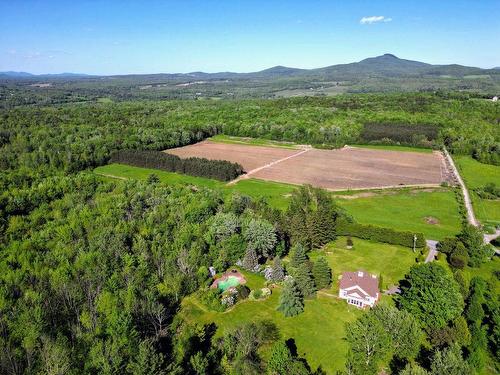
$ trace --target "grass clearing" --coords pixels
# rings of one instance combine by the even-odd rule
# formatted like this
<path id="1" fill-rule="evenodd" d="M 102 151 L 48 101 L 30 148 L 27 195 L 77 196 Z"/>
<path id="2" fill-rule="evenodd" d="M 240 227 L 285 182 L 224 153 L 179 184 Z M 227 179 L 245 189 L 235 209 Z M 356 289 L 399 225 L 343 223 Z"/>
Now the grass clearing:
<path id="1" fill-rule="evenodd" d="M 361 239 L 353 238 L 354 245 L 353 249 L 347 249 L 346 244 L 346 237 L 339 237 L 337 240 L 327 245 L 321 250 L 314 251 L 310 254 L 312 261 L 319 256 L 325 256 L 329 264 L 333 271 L 334 282 L 332 286 L 332 293 L 338 294 L 338 278 L 342 272 L 351 271 L 355 271 L 361 269 L 376 275 L 382 275 L 382 286 L 384 289 L 390 286 L 398 284 L 398 280 L 402 280 L 412 265 L 416 264 L 417 253 L 413 253 L 411 249 L 402 246 L 379 243 Z"/>
<path id="2" fill-rule="evenodd" d="M 450 190 L 429 192 L 416 190 L 404 190 L 399 192 L 393 191 L 389 194 L 380 193 L 369 197 L 363 197 L 352 199 L 337 199 L 338 204 L 354 217 L 356 221 L 365 224 L 372 224 L 395 229 L 422 232 L 426 238 L 440 240 L 447 236 L 452 236 L 460 232 L 461 228 L 460 217 L 458 211 L 458 204 L 455 199 L 454 193 Z"/>
<path id="3" fill-rule="evenodd" d="M 483 224 L 490 223 L 500 225 L 500 200 L 492 200 L 482 199 L 473 191 L 475 188 L 482 187 L 488 183 L 494 183 L 498 186 L 500 186 L 500 166 L 485 164 L 479 162 L 468 156 L 454 156 L 454 160 L 465 183 L 469 189 L 476 216 Z"/>

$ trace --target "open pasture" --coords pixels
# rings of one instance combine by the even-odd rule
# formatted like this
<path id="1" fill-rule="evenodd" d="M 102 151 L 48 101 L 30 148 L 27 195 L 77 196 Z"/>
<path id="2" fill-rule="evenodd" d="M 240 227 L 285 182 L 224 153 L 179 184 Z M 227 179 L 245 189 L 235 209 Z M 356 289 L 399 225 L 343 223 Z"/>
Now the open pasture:
<path id="1" fill-rule="evenodd" d="M 325 150 L 309 148 L 294 149 L 237 144 L 219 143 L 212 141 L 204 141 L 190 146 L 166 150 L 166 152 L 183 157 L 198 157 L 223 160 L 240 163 L 251 177 L 265 180 L 299 185 L 308 184 L 334 191 L 352 189 L 365 189 L 389 187 L 438 185 L 443 181 L 442 172 L 442 158 L 440 152 L 424 153 L 350 147 L 333 150 Z"/>

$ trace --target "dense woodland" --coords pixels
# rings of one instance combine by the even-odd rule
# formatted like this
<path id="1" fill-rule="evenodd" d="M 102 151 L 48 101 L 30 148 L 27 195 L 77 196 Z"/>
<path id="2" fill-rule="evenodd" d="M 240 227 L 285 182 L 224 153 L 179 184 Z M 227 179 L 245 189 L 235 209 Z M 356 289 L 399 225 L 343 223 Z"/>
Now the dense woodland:
<path id="1" fill-rule="evenodd" d="M 208 265 L 221 270 L 238 263 L 250 271 L 267 262 L 272 265 L 272 277 L 284 285 L 279 308 L 285 317 L 302 313 L 305 301 L 331 282 L 331 272 L 321 259 L 311 263 L 308 253 L 334 239 L 348 218 L 326 192 L 308 187 L 296 191 L 286 212 L 270 208 L 265 202 L 238 195 L 224 196 L 220 191 L 165 186 L 152 177 L 148 182 L 106 181 L 89 172 L 91 168 L 107 163 L 114 152 L 121 150 L 159 150 L 194 143 L 217 133 L 268 138 L 333 147 L 360 141 L 365 124 L 383 124 L 384 137 L 369 140 L 393 144 L 387 124 L 405 125 L 405 129 L 436 129 L 432 134 L 411 138 L 413 145 L 430 147 L 445 144 L 452 152 L 472 155 L 482 162 L 498 163 L 500 107 L 492 102 L 460 95 L 424 94 L 376 94 L 272 100 L 129 102 L 4 109 L 0 114 L 0 373 L 25 374 L 45 373 L 52 374 L 261 374 L 308 374 L 314 371 L 288 344 L 272 322 L 249 322 L 217 338 L 214 326 L 184 321 L 177 315 L 184 296 L 206 290 L 211 280 Z M 498 293 L 483 278 L 467 278 L 465 267 L 479 267 L 490 255 L 474 230 L 466 226 L 459 237 L 445 241 L 443 247 L 453 274 L 438 263 L 416 265 L 409 271 L 395 307 L 381 306 L 368 312 L 348 328 L 347 339 L 350 349 L 344 374 L 375 374 L 383 363 L 396 374 L 471 374 L 483 368 L 488 357 L 500 362 L 500 306 Z M 262 359 L 260 347 L 272 348 L 270 358 Z M 291 262 L 283 266 L 280 259 L 287 255 Z"/>

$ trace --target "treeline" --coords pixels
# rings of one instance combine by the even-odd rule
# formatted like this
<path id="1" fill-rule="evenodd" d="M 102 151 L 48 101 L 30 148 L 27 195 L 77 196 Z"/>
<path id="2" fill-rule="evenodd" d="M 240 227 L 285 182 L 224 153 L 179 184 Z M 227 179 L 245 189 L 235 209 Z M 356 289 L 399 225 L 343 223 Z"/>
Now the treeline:
<path id="1" fill-rule="evenodd" d="M 181 173 L 193 176 L 211 178 L 223 181 L 229 181 L 234 179 L 244 173 L 242 165 L 223 160 L 212 160 L 193 157 L 184 159 L 174 155 L 159 151 L 139 150 L 120 150 L 111 155 L 110 162 L 125 164 L 139 167 L 159 169 L 165 171 Z"/>
<path id="2" fill-rule="evenodd" d="M 398 231 L 390 228 L 380 227 L 374 225 L 360 224 L 348 219 L 343 218 L 337 222 L 337 235 L 351 236 L 363 239 L 392 244 L 399 245 L 412 248 L 412 247 L 421 248 L 426 245 L 424 235 L 421 233 L 417 233 L 406 231 Z"/>

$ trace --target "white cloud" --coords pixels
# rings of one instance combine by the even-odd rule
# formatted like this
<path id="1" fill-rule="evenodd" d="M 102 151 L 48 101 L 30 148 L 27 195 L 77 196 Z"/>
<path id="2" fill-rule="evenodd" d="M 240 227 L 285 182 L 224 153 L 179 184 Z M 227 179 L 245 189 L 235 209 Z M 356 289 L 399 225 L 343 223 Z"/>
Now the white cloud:
<path id="1" fill-rule="evenodd" d="M 360 19 L 360 24 L 371 24 L 381 22 L 391 22 L 393 18 L 389 18 L 384 16 L 366 16 Z"/>

